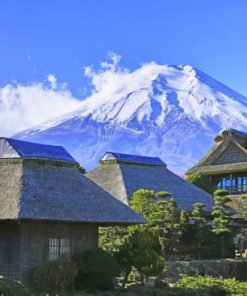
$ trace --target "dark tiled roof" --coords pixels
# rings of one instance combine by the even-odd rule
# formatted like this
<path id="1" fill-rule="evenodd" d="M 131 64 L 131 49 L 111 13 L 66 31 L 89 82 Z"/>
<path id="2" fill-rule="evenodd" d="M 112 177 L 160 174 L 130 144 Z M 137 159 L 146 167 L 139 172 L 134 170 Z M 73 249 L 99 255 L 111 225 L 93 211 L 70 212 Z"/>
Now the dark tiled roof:
<path id="1" fill-rule="evenodd" d="M 115 160 L 119 162 L 136 163 L 140 164 L 157 165 L 166 166 L 166 165 L 161 159 L 157 157 L 153 157 L 137 155 L 126 154 L 114 152 L 109 151 L 108 153 L 107 151 L 101 159 L 102 162 L 110 160 Z"/>
<path id="2" fill-rule="evenodd" d="M 56 160 L 68 162 L 73 163 L 78 163 L 62 146 L 57 146 L 41 144 L 28 142 L 14 139 L 10 138 L 0 138 L 0 158 L 26 158 L 45 159 Z"/>

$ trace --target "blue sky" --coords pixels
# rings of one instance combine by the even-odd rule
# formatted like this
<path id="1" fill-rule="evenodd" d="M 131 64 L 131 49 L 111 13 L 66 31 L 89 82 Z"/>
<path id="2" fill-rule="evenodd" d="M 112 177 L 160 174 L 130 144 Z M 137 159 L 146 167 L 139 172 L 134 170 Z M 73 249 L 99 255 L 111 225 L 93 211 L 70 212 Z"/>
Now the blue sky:
<path id="1" fill-rule="evenodd" d="M 247 59 L 247 0 L 241 0 L 151 0 L 36 0 L 10 0 L 1 2 L 0 15 L 0 87 L 12 82 L 27 84 L 36 81 L 44 81 L 48 74 L 54 74 L 60 82 L 66 82 L 73 95 L 79 98 L 86 97 L 85 88 L 90 91 L 89 80 L 83 76 L 83 67 L 91 65 L 97 68 L 101 61 L 105 59 L 107 52 L 112 51 L 122 55 L 121 65 L 130 69 L 135 69 L 143 62 L 155 61 L 162 64 L 190 64 L 198 68 L 237 91 L 247 96 L 247 83 L 246 79 Z"/>

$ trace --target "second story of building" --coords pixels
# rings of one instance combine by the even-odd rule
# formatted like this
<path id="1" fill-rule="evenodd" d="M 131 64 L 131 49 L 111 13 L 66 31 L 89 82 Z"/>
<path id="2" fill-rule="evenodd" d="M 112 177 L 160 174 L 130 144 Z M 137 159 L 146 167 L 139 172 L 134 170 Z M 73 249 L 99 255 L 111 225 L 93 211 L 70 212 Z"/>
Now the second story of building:
<path id="1" fill-rule="evenodd" d="M 205 175 L 209 176 L 214 186 L 219 189 L 223 189 L 227 190 L 231 194 L 240 194 L 247 193 L 247 133 L 232 129 L 228 129 L 222 131 L 216 136 L 214 145 L 203 158 L 190 169 L 186 172 L 186 176 L 196 172 Z"/>

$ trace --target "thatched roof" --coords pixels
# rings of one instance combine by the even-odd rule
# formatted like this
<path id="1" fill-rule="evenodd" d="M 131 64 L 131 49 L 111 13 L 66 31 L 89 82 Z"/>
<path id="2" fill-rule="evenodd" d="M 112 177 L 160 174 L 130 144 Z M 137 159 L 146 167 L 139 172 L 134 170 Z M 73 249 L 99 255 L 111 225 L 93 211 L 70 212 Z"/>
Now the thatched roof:
<path id="1" fill-rule="evenodd" d="M 247 171 L 247 134 L 233 129 L 230 129 L 221 131 L 216 137 L 214 145 L 204 157 L 190 169 L 185 173 L 188 175 L 194 172 L 202 173 L 206 175 L 213 174 L 229 173 L 234 172 Z"/>
<path id="2" fill-rule="evenodd" d="M 136 155 L 125 154 L 121 153 L 113 152 L 108 152 L 104 154 L 100 161 L 103 163 L 117 162 L 134 163 L 138 163 L 151 165 L 166 166 L 166 165 L 160 158 L 156 157 L 151 157 Z"/>
<path id="3" fill-rule="evenodd" d="M 52 159 L 46 158 L 47 153 L 51 151 L 53 152 L 58 148 L 50 146 L 42 145 L 44 148 L 44 155 L 41 149 L 37 158 L 32 153 L 32 157 L 28 157 L 19 155 L 7 157 L 3 152 L 0 158 L 0 220 L 7 219 L 16 220 L 21 219 L 42 220 L 82 222 L 97 223 L 101 225 L 110 224 L 132 224 L 145 222 L 143 218 L 94 183 L 78 171 L 79 165 L 73 161 L 68 161 L 69 153 L 65 150 L 59 150 L 67 158 L 62 161 L 59 153 L 56 159 L 56 154 L 52 154 Z M 26 142 L 22 147 L 26 147 L 21 151 L 26 152 L 34 145 Z M 42 146 L 34 146 L 39 148 Z M 9 144 L 10 142 L 6 139 Z"/>
<path id="4" fill-rule="evenodd" d="M 34 159 L 47 159 L 60 161 L 72 163 L 77 163 L 75 159 L 61 146 L 46 145 L 42 144 L 28 142 L 9 138 L 0 138 L 0 158 L 11 158 Z"/>
<path id="5" fill-rule="evenodd" d="M 161 191 L 166 191 L 171 192 L 180 209 L 192 209 L 193 203 L 202 202 L 206 204 L 209 211 L 213 203 L 213 197 L 209 194 L 197 187 L 189 183 L 166 168 L 166 164 L 161 160 L 157 163 L 157 158 L 154 158 L 145 157 L 145 163 L 139 160 L 144 158 L 137 156 L 131 156 L 122 157 L 123 154 L 118 158 L 116 153 L 108 152 L 102 158 L 98 167 L 92 171 L 86 174 L 86 176 L 124 203 L 128 204 L 128 201 L 136 190 L 143 188 L 153 190 L 156 192 Z M 116 159 L 110 159 L 112 154 Z"/>

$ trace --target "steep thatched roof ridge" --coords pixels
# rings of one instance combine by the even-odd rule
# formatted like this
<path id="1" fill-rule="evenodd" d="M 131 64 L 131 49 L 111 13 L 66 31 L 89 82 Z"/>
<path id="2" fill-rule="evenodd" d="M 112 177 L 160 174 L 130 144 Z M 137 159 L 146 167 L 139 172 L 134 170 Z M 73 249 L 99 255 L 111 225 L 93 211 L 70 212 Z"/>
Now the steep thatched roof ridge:
<path id="1" fill-rule="evenodd" d="M 101 225 L 110 224 L 129 224 L 144 223 L 145 219 L 98 186 L 79 172 L 77 167 L 49 160 L 17 159 L 0 159 L 0 219 L 23 219 L 42 220 L 65 221 L 96 223 Z"/>
<path id="2" fill-rule="evenodd" d="M 247 170 L 247 134 L 243 132 L 233 129 L 227 129 L 221 131 L 215 138 L 215 143 L 205 156 L 200 160 L 191 168 L 186 172 L 186 175 L 196 172 L 207 174 L 214 174 L 225 172 L 232 172 L 240 170 Z"/>
<path id="3" fill-rule="evenodd" d="M 158 157 L 154 157 L 137 155 L 127 154 L 109 151 L 110 152 L 106 152 L 102 158 L 100 160 L 101 164 L 106 163 L 113 161 L 120 162 L 132 163 L 141 164 L 145 164 L 162 166 L 166 166 L 166 164 Z"/>
<path id="4" fill-rule="evenodd" d="M 61 146 L 49 145 L 35 143 L 9 138 L 5 138 L 1 137 L 0 140 L 0 158 L 20 158 L 47 159 L 60 161 L 72 163 L 77 165 L 77 161 Z"/>
<path id="5" fill-rule="evenodd" d="M 234 129 L 225 129 L 221 130 L 215 138 L 215 141 L 220 140 L 222 140 L 228 135 L 235 137 L 239 137 L 242 138 L 247 139 L 247 133 L 245 132 Z"/>
<path id="6" fill-rule="evenodd" d="M 200 202 L 205 203 L 208 210 L 210 210 L 213 204 L 213 197 L 209 194 L 178 176 L 163 166 L 155 166 L 144 164 L 118 163 L 103 164 L 85 175 L 120 200 L 128 204 L 128 201 L 136 190 L 143 188 L 153 190 L 156 192 L 161 191 L 166 191 L 171 192 L 179 207 L 179 208 L 184 209 L 191 210 L 193 203 Z"/>
<path id="7" fill-rule="evenodd" d="M 85 175 L 97 184 L 102 188 L 115 197 L 116 197 L 122 202 L 128 205 L 128 202 L 126 189 L 123 178 L 122 172 L 120 167 L 119 164 L 115 163 L 111 163 L 110 165 L 101 165 L 94 170 L 93 170 Z"/>

